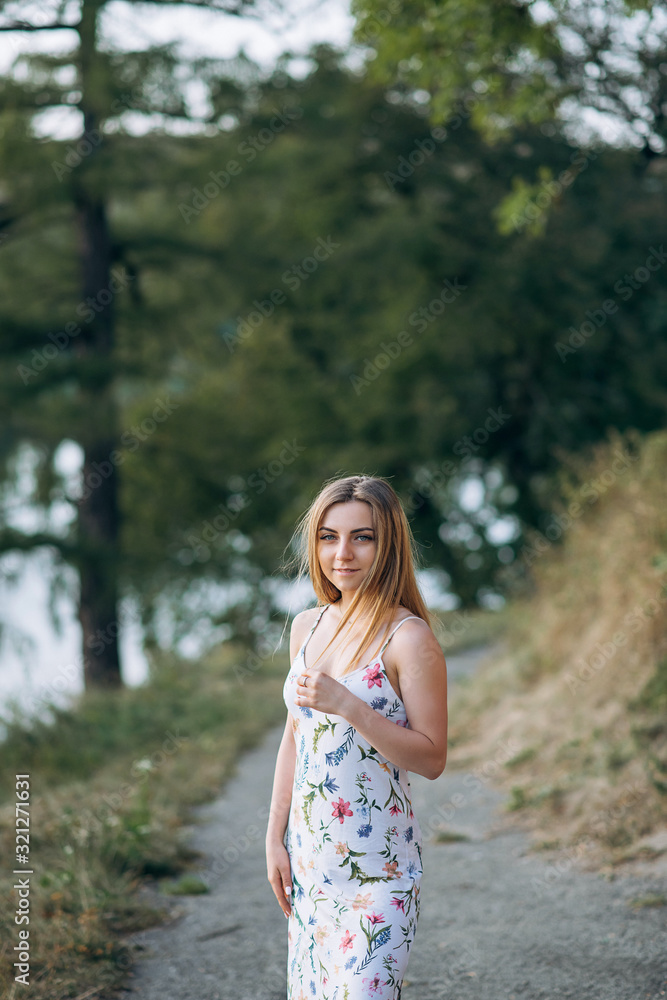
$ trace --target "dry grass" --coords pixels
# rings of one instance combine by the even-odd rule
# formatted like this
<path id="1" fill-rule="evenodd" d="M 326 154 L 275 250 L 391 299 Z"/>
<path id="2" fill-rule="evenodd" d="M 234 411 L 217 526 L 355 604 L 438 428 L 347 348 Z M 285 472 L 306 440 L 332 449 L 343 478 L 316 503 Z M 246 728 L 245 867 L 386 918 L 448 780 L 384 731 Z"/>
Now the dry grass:
<path id="1" fill-rule="evenodd" d="M 113 997 L 132 963 L 134 954 L 123 936 L 160 921 L 164 913 L 147 904 L 138 890 L 144 881 L 169 877 L 168 887 L 178 892 L 194 891 L 193 877 L 186 874 L 193 858 L 182 834 L 191 806 L 214 798 L 233 771 L 240 753 L 257 742 L 267 730 L 286 716 L 281 693 L 286 667 L 284 653 L 249 670 L 245 653 L 223 647 L 203 663 L 162 662 L 146 687 L 86 698 L 71 712 L 60 713 L 55 726 L 15 724 L 3 749 L 0 787 L 10 800 L 0 808 L 0 849 L 5 860 L 14 861 L 14 773 L 31 773 L 31 884 L 30 905 L 31 1000 L 62 1000 L 84 996 L 91 1000 Z M 0 995 L 15 1000 L 26 988 L 14 982 L 14 945 L 20 943 L 13 915 L 17 904 L 10 864 L 5 864 L 0 886 L 3 905 L 0 909 Z"/>
<path id="2" fill-rule="evenodd" d="M 531 564 L 535 582 L 535 595 L 512 607 L 504 651 L 473 682 L 459 691 L 452 712 L 452 763 L 476 767 L 491 759 L 500 741 L 514 740 L 515 756 L 494 770 L 510 793 L 509 806 L 532 827 L 537 842 L 570 850 L 594 865 L 642 856 L 642 841 L 664 824 L 667 808 L 667 505 L 666 501 L 667 433 L 645 437 L 616 435 L 585 462 L 570 460 L 563 475 L 564 502 L 557 512 L 563 528 L 545 526 L 546 538 L 532 540 L 524 555 Z M 630 455 L 632 461 L 618 461 L 620 454 Z"/>

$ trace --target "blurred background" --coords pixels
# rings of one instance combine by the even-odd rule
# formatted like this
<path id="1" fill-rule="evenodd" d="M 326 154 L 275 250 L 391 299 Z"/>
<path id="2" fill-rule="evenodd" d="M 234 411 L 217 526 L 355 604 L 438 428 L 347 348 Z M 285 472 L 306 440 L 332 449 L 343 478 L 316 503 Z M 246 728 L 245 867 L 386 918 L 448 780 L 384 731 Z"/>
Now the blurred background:
<path id="1" fill-rule="evenodd" d="M 492 672 L 466 695 L 452 745 L 481 748 L 478 720 L 495 711 L 499 738 L 510 696 L 523 697 L 524 756 L 513 764 L 513 805 L 567 813 L 563 836 L 580 836 L 591 781 L 613 801 L 636 779 L 647 782 L 645 817 L 599 834 L 609 850 L 623 850 L 654 832 L 664 813 L 667 686 L 665 481 L 667 392 L 667 5 L 652 0 L 535 2 L 352 0 L 257 2 L 250 0 L 25 0 L 0 3 L 0 476 L 0 683 L 7 768 L 35 766 L 51 788 L 75 780 L 115 780 L 179 719 L 190 733 L 190 749 L 157 777 L 153 799 L 146 792 L 150 763 L 120 809 L 123 844 L 106 822 L 71 835 L 84 846 L 96 837 L 100 885 L 109 864 L 127 877 L 178 871 L 185 860 L 171 841 L 157 843 L 153 820 L 175 795 L 183 809 L 217 787 L 237 753 L 280 717 L 287 620 L 313 600 L 312 588 L 283 569 L 296 520 L 329 476 L 362 473 L 388 476 L 405 505 L 420 551 L 420 579 L 445 649 L 503 642 Z M 43 886 L 53 912 L 77 914 L 74 863 L 53 855 L 60 882 Z M 96 925 L 113 982 L 122 961 Z M 54 800 L 43 815 L 60 831 L 63 809 Z M 197 790 L 185 779 L 196 751 Z"/>

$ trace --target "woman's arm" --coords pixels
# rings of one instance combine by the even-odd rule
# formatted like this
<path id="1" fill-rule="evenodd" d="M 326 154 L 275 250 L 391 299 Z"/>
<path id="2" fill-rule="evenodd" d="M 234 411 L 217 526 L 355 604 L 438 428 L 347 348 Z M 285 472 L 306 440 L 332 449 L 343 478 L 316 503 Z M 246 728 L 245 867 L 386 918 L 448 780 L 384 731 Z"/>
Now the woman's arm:
<path id="1" fill-rule="evenodd" d="M 267 842 L 276 841 L 283 843 L 287 825 L 291 803 L 296 755 L 296 750 L 293 733 L 293 718 L 289 712 L 287 720 L 277 756 L 266 838 Z"/>
<path id="2" fill-rule="evenodd" d="M 284 842 L 290 812 L 296 757 L 296 749 L 293 730 L 294 718 L 288 711 L 286 724 L 277 756 L 266 836 L 266 848 L 267 876 L 279 904 L 285 915 L 289 916 L 291 909 L 289 897 L 291 893 L 291 862 Z M 313 613 L 303 612 L 293 621 L 290 638 L 290 661 L 292 662 L 304 638 Z"/>
<path id="3" fill-rule="evenodd" d="M 284 840 L 289 815 L 295 762 L 295 747 L 292 729 L 292 716 L 288 713 L 285 729 L 277 757 L 266 838 L 266 852 L 267 876 L 279 904 L 286 916 L 291 913 L 290 898 L 292 885 L 291 864 Z"/>
<path id="4" fill-rule="evenodd" d="M 384 717 L 340 682 L 320 671 L 303 670 L 298 676 L 308 676 L 306 689 L 299 683 L 296 703 L 342 716 L 384 757 L 395 765 L 434 780 L 444 771 L 447 755 L 447 681 L 445 657 L 432 631 L 425 624 L 410 621 L 397 632 L 388 648 L 392 653 L 384 658 L 394 664 L 397 670 L 402 698 L 410 725 L 409 730 Z"/>

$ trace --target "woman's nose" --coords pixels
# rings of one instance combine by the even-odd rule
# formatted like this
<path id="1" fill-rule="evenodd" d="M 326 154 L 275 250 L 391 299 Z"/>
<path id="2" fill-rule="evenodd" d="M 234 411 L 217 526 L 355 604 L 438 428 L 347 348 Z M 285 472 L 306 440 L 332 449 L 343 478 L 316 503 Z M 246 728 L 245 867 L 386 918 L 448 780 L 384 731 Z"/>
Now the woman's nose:
<path id="1" fill-rule="evenodd" d="M 351 550 L 349 542 L 347 539 L 340 539 L 337 554 L 338 558 L 341 560 L 349 559 L 351 556 Z"/>

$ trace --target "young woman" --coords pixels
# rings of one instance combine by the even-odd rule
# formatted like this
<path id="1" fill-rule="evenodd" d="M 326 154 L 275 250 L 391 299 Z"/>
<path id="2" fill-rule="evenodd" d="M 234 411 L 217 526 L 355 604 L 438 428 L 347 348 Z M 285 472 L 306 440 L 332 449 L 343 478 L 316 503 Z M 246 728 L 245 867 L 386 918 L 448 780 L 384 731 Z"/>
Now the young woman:
<path id="1" fill-rule="evenodd" d="M 446 660 L 429 625 L 429 616 L 415 580 L 412 535 L 393 487 L 378 477 L 354 476 L 332 481 L 324 487 L 302 519 L 297 532 L 319 605 L 296 616 L 292 625 L 290 655 L 292 664 L 283 689 L 289 715 L 277 758 L 266 843 L 268 877 L 281 909 L 289 919 L 288 1000 L 398 1000 L 417 926 L 422 868 L 420 827 L 411 806 L 408 770 L 435 780 L 445 768 L 447 744 Z"/>

